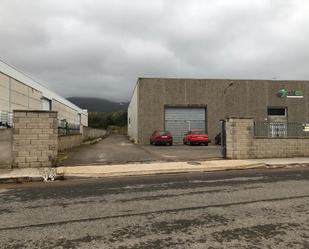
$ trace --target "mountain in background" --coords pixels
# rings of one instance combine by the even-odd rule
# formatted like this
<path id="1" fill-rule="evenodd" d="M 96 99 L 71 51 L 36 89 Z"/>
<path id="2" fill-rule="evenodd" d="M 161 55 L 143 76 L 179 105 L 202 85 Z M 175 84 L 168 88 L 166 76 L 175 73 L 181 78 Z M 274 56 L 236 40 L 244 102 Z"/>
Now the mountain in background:
<path id="1" fill-rule="evenodd" d="M 129 103 L 127 102 L 115 102 L 104 99 L 98 98 L 77 97 L 71 97 L 66 99 L 68 99 L 68 100 L 79 107 L 83 109 L 87 109 L 89 113 L 90 112 L 109 112 L 126 111 Z"/>

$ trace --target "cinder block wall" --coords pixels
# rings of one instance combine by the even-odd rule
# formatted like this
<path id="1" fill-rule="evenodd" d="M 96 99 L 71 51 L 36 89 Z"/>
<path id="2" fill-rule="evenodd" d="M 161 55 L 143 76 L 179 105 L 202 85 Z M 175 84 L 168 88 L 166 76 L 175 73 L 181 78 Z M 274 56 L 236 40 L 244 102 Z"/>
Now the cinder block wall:
<path id="1" fill-rule="evenodd" d="M 253 151 L 253 119 L 247 118 L 229 118 L 226 123 L 226 138 L 227 154 L 227 158 L 235 159 L 248 158 L 254 158 Z"/>
<path id="2" fill-rule="evenodd" d="M 83 133 L 81 134 L 76 134 L 61 136 L 58 137 L 58 151 L 64 151 L 81 145 L 83 141 L 89 140 L 97 138 L 106 136 L 107 132 L 106 130 L 100 129 L 96 129 L 89 127 L 83 127 Z"/>
<path id="3" fill-rule="evenodd" d="M 253 119 L 249 118 L 229 118 L 226 123 L 226 136 L 227 154 L 227 158 L 231 159 L 268 158 L 300 157 L 309 157 L 309 138 L 254 138 L 254 123 Z"/>
<path id="4" fill-rule="evenodd" d="M 106 130 L 102 129 L 97 129 L 89 127 L 83 127 L 83 139 L 84 141 L 87 140 L 98 138 L 106 136 L 107 132 Z"/>
<path id="5" fill-rule="evenodd" d="M 13 147 L 13 168 L 38 167 L 48 167 L 55 166 L 58 148 L 58 133 L 57 112 L 43 111 L 29 111 L 14 111 Z"/>
<path id="6" fill-rule="evenodd" d="M 73 134 L 75 135 L 71 135 L 59 136 L 58 141 L 58 151 L 63 151 L 67 149 L 73 148 L 81 145 L 81 144 L 83 140 L 83 135 L 81 134 Z"/>

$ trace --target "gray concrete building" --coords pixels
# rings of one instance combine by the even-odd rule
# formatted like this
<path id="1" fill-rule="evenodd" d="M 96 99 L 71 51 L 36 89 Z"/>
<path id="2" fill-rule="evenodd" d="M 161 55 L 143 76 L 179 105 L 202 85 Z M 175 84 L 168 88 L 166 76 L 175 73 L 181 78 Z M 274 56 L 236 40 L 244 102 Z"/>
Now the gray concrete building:
<path id="1" fill-rule="evenodd" d="M 309 81 L 263 80 L 192 79 L 138 78 L 128 109 L 128 134 L 134 142 L 144 144 L 149 143 L 149 138 L 154 130 L 170 130 L 174 137 L 174 142 L 181 143 L 184 133 L 191 129 L 197 129 L 202 130 L 209 134 L 210 139 L 213 140 L 220 130 L 219 121 L 227 117 L 252 117 L 254 121 L 263 122 L 291 122 L 308 123 L 309 105 Z"/>

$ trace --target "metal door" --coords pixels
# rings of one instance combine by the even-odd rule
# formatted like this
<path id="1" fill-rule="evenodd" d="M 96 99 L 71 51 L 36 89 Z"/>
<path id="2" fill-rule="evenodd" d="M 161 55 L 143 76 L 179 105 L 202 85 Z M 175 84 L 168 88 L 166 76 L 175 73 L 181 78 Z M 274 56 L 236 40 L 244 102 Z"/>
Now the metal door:
<path id="1" fill-rule="evenodd" d="M 227 153 L 226 142 L 226 121 L 224 120 L 220 120 L 220 131 L 221 137 L 220 135 L 221 141 L 220 140 L 221 148 L 221 154 L 223 158 L 226 158 Z"/>
<path id="2" fill-rule="evenodd" d="M 267 119 L 269 123 L 268 132 L 268 136 L 271 137 L 286 137 L 287 135 L 287 120 L 288 122 L 287 115 L 287 108 L 285 107 L 268 107 L 268 117 Z"/>
<path id="3" fill-rule="evenodd" d="M 165 129 L 171 132 L 173 136 L 174 143 L 182 143 L 184 135 L 187 131 L 192 130 L 199 130 L 203 132 L 207 132 L 206 121 L 206 108 L 182 108 L 167 107 L 165 110 Z"/>

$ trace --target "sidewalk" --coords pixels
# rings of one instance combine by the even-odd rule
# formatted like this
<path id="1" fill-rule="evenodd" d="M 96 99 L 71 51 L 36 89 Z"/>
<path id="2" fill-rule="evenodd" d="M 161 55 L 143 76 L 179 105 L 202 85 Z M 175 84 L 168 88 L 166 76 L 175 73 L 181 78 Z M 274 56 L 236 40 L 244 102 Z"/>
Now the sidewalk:
<path id="1" fill-rule="evenodd" d="M 296 165 L 303 166 L 309 166 L 309 158 L 271 158 L 272 159 L 236 160 L 223 160 L 203 161 L 181 162 L 172 162 L 168 163 L 164 162 L 148 163 L 123 164 L 119 165 L 106 165 L 102 166 L 98 165 L 91 165 L 68 167 L 46 168 L 32 168 L 24 169 L 0 170 L 0 182 L 2 181 L 23 179 L 36 180 L 45 180 L 43 181 L 53 180 L 58 178 L 79 177 L 104 177 L 127 176 L 163 174 L 175 173 L 196 172 L 205 172 L 231 170 L 241 170 L 259 168 L 291 167 Z"/>
<path id="2" fill-rule="evenodd" d="M 79 166 L 69 167 L 47 168 L 13 169 L 15 170 L 0 170 L 0 180 L 29 178 L 34 179 L 52 180 L 60 176 L 63 177 L 105 177 L 124 176 L 145 175 L 190 172 L 205 172 L 229 170 L 240 170 L 267 167 L 271 168 L 276 167 L 302 165 L 309 165 L 309 158 L 280 158 L 276 159 L 267 159 L 245 160 L 223 160 L 203 161 L 181 162 L 172 162 L 168 163 L 164 162 L 150 163 L 143 163 L 131 164 L 95 166 Z"/>
<path id="3" fill-rule="evenodd" d="M 192 172 L 215 171 L 223 170 L 242 169 L 248 169 L 252 168 L 263 167 L 264 165 L 263 163 L 254 161 L 246 160 L 215 160 L 213 161 L 205 161 L 183 162 L 171 162 L 167 163 L 165 162 L 159 163 L 137 164 L 114 165 L 102 166 L 87 166 L 61 167 L 57 168 L 57 172 L 66 176 L 100 177 L 117 176 L 142 175 L 156 174 L 175 173 Z"/>

